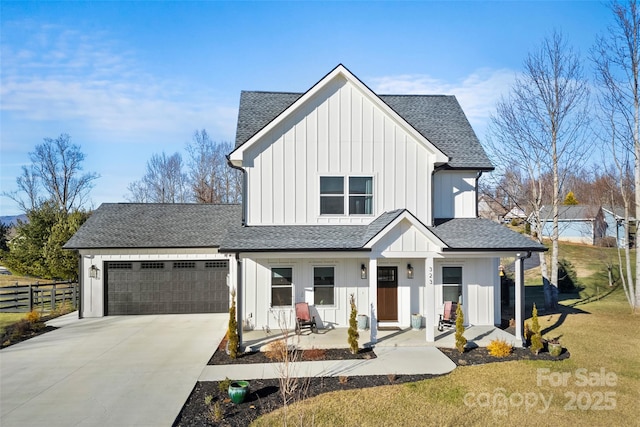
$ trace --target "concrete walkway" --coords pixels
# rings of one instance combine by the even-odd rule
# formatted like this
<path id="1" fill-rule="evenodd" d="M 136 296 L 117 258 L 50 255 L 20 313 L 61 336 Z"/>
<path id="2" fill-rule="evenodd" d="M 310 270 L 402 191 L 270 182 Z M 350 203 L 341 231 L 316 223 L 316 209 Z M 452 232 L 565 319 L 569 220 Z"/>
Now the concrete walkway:
<path id="1" fill-rule="evenodd" d="M 0 351 L 0 423 L 1 427 L 24 426 L 170 426 L 190 394 L 203 369 L 225 332 L 229 314 L 208 314 L 137 316 L 117 316 L 94 319 L 77 319 L 77 312 L 49 322 L 54 326 L 63 326 L 56 330 L 4 349 Z"/>
<path id="2" fill-rule="evenodd" d="M 395 375 L 428 374 L 440 375 L 448 373 L 454 370 L 456 366 L 452 361 L 435 347 L 405 347 L 375 347 L 374 351 L 377 357 L 372 359 L 328 361 L 312 361 L 296 362 L 292 370 L 292 377 L 352 376 L 397 374 Z M 199 381 L 218 381 L 226 378 L 248 380 L 255 379 L 278 378 L 279 363 L 267 363 L 263 364 L 221 365 L 207 365 L 200 376 Z"/>

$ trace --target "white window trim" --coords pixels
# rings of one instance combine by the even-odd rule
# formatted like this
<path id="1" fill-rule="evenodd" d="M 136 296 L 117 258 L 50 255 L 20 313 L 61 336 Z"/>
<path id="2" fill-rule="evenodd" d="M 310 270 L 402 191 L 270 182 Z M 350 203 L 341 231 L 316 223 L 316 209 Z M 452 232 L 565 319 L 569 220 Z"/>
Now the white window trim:
<path id="1" fill-rule="evenodd" d="M 376 195 L 375 189 L 377 188 L 376 177 L 374 173 L 368 174 L 329 174 L 319 174 L 317 179 L 318 187 L 318 217 L 354 217 L 358 218 L 375 216 L 376 208 Z M 349 214 L 350 200 L 350 196 L 368 196 L 368 194 L 351 194 L 349 191 L 349 178 L 354 177 L 371 178 L 373 190 L 370 195 L 372 198 L 372 214 Z M 321 194 L 321 185 L 320 180 L 325 177 L 339 177 L 343 178 L 343 191 L 342 195 L 333 195 L 329 194 L 325 195 Z M 343 214 L 325 214 L 321 213 L 321 205 L 320 201 L 322 197 L 343 197 Z"/>
<path id="2" fill-rule="evenodd" d="M 269 265 L 269 299 L 270 307 L 276 309 L 284 309 L 291 308 L 295 306 L 295 281 L 294 279 L 295 269 L 293 265 Z M 274 305 L 272 298 L 273 298 L 273 269 L 278 269 L 283 269 L 287 268 L 291 269 L 291 283 L 290 287 L 291 293 L 291 305 Z M 285 287 L 281 285 L 275 287 Z"/>
<path id="3" fill-rule="evenodd" d="M 312 305 L 326 309 L 337 308 L 336 286 L 337 278 L 336 265 L 319 264 L 314 264 L 311 269 L 312 277 L 313 300 L 314 304 Z M 333 289 L 333 304 L 317 304 L 315 296 L 315 268 L 333 268 L 333 273 L 334 283 L 332 287 Z M 323 287 L 329 287 L 328 285 Z"/>

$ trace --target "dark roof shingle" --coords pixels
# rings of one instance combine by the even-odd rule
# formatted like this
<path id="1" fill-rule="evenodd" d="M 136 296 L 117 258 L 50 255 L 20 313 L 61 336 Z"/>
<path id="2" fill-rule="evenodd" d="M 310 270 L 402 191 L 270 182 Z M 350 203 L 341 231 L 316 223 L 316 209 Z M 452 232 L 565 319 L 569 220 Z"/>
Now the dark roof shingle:
<path id="1" fill-rule="evenodd" d="M 241 205 L 231 204 L 164 204 L 122 203 L 105 203 L 100 206 L 63 247 L 67 249 L 110 248 L 177 248 L 218 247 L 228 231 L 241 226 Z"/>
<path id="2" fill-rule="evenodd" d="M 448 165 L 453 168 L 492 170 L 493 166 L 454 95 L 382 95 L 378 97 L 403 118 L 422 135 L 450 158 Z M 302 96 L 302 93 L 242 91 L 241 94 L 236 137 L 236 147 L 242 145 Z"/>

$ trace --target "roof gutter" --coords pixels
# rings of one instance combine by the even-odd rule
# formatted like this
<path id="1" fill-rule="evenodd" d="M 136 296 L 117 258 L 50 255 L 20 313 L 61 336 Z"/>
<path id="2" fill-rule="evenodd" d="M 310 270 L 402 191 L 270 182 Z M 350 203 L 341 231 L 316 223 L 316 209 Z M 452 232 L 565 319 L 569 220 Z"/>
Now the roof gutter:
<path id="1" fill-rule="evenodd" d="M 226 155 L 227 162 L 230 167 L 234 169 L 238 170 L 242 172 L 242 205 L 241 224 L 244 228 L 246 225 L 246 210 L 247 205 L 246 201 L 247 185 L 246 171 L 243 167 L 236 166 L 232 163 L 230 159 L 230 155 Z"/>

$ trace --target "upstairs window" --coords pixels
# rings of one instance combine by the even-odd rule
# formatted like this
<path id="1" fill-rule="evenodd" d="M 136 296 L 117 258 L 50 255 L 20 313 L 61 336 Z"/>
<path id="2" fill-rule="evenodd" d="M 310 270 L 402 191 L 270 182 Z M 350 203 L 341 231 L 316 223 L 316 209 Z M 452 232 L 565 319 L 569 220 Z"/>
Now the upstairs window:
<path id="1" fill-rule="evenodd" d="M 330 177 L 320 177 L 320 215 L 345 215 L 345 211 L 350 215 L 373 215 L 373 177 L 352 176 L 347 178 L 338 176 L 332 176 Z"/>
<path id="2" fill-rule="evenodd" d="M 320 177 L 320 213 L 323 215 L 344 215 L 344 177 Z"/>

